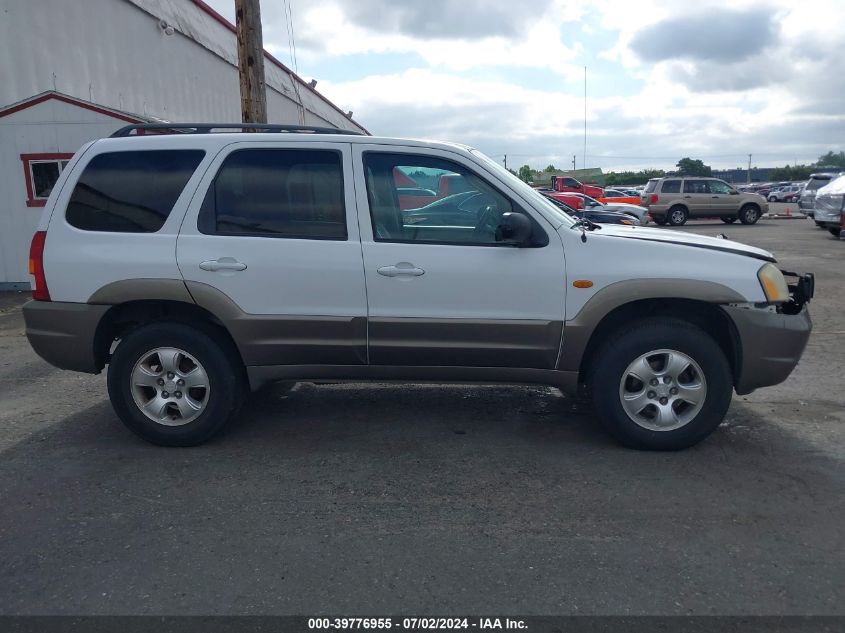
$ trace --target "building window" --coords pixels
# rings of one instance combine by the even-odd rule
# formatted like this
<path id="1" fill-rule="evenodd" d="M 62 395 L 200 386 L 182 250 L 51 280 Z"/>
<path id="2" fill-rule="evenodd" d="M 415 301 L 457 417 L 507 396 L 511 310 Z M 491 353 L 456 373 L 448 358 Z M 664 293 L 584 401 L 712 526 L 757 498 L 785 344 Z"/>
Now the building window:
<path id="1" fill-rule="evenodd" d="M 23 164 L 27 195 L 27 207 L 43 207 L 62 171 L 72 157 L 73 153 L 45 153 L 41 154 L 21 154 Z"/>

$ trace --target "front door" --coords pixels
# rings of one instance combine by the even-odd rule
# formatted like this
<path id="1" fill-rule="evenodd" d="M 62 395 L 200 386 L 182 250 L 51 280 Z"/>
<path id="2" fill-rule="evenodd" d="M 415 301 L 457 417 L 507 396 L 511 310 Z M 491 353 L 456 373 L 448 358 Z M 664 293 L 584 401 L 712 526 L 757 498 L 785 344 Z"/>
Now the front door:
<path id="1" fill-rule="evenodd" d="M 707 181 L 711 197 L 711 207 L 713 212 L 718 215 L 726 215 L 732 212 L 736 214 L 738 210 L 737 205 L 738 196 L 735 190 L 726 183 L 718 180 Z"/>
<path id="2" fill-rule="evenodd" d="M 460 155 L 445 151 L 416 148 L 353 145 L 356 185 L 369 310 L 368 335 L 369 360 L 372 365 L 506 367 L 554 369 L 559 351 L 564 314 L 565 286 L 564 258 L 560 238 L 544 218 L 520 202 L 480 166 Z M 412 179 L 418 187 L 433 190 L 445 175 L 457 190 L 417 209 L 402 209 L 396 182 Z M 503 212 L 525 213 L 532 225 L 531 243 L 523 247 L 505 245 L 497 231 Z"/>
<path id="3" fill-rule="evenodd" d="M 189 208 L 177 242 L 177 263 L 196 302 L 222 318 L 236 339 L 247 365 L 312 364 L 358 365 L 366 363 L 366 299 L 349 146 L 314 142 L 292 143 L 249 142 L 232 145 L 214 160 Z"/>

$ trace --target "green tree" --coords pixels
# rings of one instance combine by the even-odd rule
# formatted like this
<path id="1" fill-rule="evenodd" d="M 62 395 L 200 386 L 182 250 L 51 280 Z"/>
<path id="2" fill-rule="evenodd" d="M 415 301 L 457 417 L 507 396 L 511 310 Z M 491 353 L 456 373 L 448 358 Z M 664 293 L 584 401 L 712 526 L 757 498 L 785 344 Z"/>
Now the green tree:
<path id="1" fill-rule="evenodd" d="M 769 176 L 770 180 L 777 181 L 796 181 L 807 180 L 809 176 L 816 168 L 811 165 L 793 165 L 795 166 L 786 165 L 786 166 L 773 169 Z"/>
<path id="2" fill-rule="evenodd" d="M 699 159 L 693 159 L 686 157 L 679 160 L 677 164 L 679 175 L 688 176 L 712 176 L 712 170 L 710 166 L 706 165 Z"/>
<path id="3" fill-rule="evenodd" d="M 532 182 L 533 180 L 534 172 L 529 165 L 524 165 L 519 168 L 517 176 L 526 183 Z"/>
<path id="4" fill-rule="evenodd" d="M 835 153 L 832 151 L 828 151 L 827 153 L 819 157 L 817 165 L 821 167 L 835 167 L 845 169 L 845 152 L 841 151 Z"/>
<path id="5" fill-rule="evenodd" d="M 651 178 L 659 178 L 665 176 L 665 171 L 657 169 L 646 169 L 638 171 L 608 172 L 605 176 L 605 186 L 643 185 Z"/>
<path id="6" fill-rule="evenodd" d="M 553 164 L 549 164 L 545 169 L 544 171 L 547 172 L 553 172 L 557 171 L 557 169 Z"/>

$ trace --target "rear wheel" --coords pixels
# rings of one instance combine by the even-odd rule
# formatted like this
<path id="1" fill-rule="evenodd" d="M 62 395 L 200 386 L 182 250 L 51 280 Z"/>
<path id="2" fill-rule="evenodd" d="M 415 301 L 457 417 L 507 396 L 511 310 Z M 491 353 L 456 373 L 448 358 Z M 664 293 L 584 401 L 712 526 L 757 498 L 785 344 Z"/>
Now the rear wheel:
<path id="1" fill-rule="evenodd" d="M 751 225 L 756 223 L 760 217 L 760 208 L 753 204 L 747 204 L 741 208 L 738 218 L 744 225 Z"/>
<path id="2" fill-rule="evenodd" d="M 588 378 L 597 412 L 605 428 L 621 443 L 632 448 L 652 450 L 677 450 L 689 447 L 701 441 L 716 429 L 726 414 L 732 396 L 732 373 L 727 360 L 719 345 L 700 328 L 679 319 L 665 318 L 641 320 L 607 340 L 597 353 Z"/>
<path id="3" fill-rule="evenodd" d="M 664 216 L 652 216 L 655 223 L 662 226 L 666 224 L 667 220 Z"/>
<path id="4" fill-rule="evenodd" d="M 215 435 L 237 411 L 242 400 L 243 388 L 241 376 L 231 352 L 220 345 L 207 333 L 180 323 L 162 322 L 140 327 L 124 337 L 113 354 L 108 372 L 108 389 L 113 408 L 128 428 L 149 442 L 166 446 L 190 446 L 200 444 Z"/>
<path id="5" fill-rule="evenodd" d="M 686 224 L 688 217 L 688 210 L 682 206 L 678 205 L 669 209 L 667 216 L 668 223 L 673 226 L 680 226 Z"/>
<path id="6" fill-rule="evenodd" d="M 841 234 L 842 229 L 840 228 L 830 227 L 832 228 L 828 228 L 828 231 L 834 236 L 838 238 Z"/>
<path id="7" fill-rule="evenodd" d="M 731 217 L 720 217 L 721 221 L 727 224 L 731 224 L 737 221 L 737 217 L 733 216 L 729 216 Z"/>

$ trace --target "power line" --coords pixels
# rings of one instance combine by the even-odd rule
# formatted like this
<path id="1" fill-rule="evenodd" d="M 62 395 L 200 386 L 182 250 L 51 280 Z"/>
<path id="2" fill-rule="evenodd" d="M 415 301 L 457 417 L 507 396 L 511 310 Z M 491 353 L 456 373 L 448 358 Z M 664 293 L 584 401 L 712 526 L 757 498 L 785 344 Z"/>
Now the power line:
<path id="1" fill-rule="evenodd" d="M 296 74 L 299 75 L 294 32 L 291 4 L 289 0 L 284 0 L 285 19 L 288 36 L 289 51 L 292 65 Z M 293 77 L 291 77 L 292 84 L 298 107 L 298 113 L 300 124 L 306 125 L 305 109 L 297 80 Z"/>

